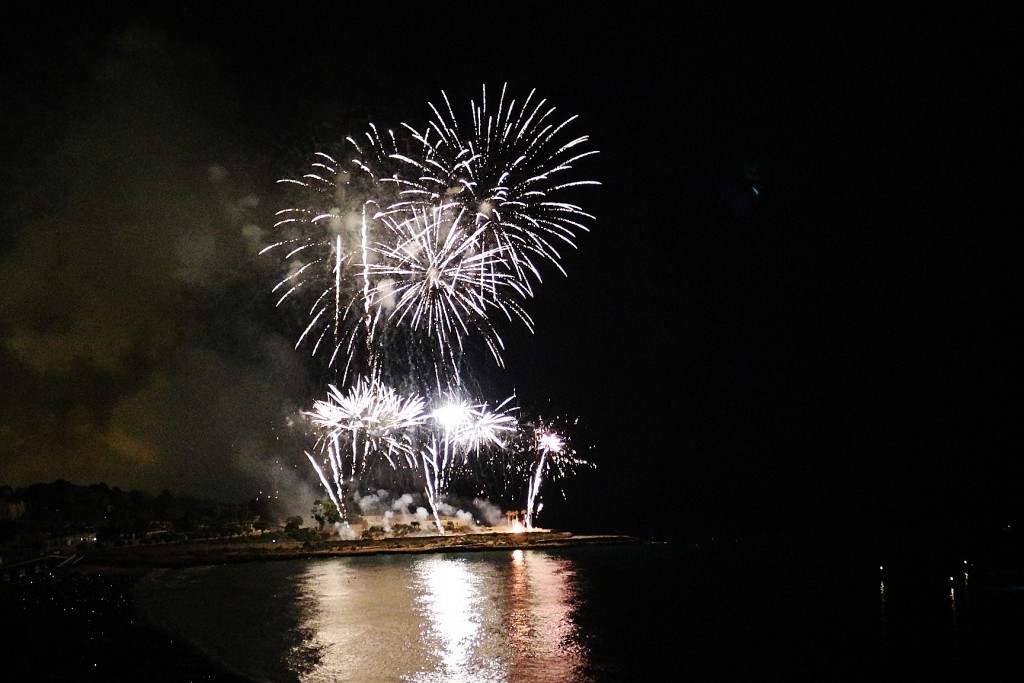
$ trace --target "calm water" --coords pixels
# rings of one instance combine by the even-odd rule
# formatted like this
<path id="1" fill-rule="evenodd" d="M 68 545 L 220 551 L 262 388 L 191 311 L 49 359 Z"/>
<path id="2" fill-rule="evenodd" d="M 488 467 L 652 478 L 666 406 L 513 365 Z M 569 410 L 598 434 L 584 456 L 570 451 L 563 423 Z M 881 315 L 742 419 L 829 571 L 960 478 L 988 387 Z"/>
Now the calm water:
<path id="1" fill-rule="evenodd" d="M 1007 666 L 1024 665 L 1024 609 L 1013 592 L 979 594 L 971 589 L 973 567 L 965 562 L 899 559 L 884 567 L 875 556 L 853 551 L 798 551 L 759 547 L 642 544 L 539 550 L 315 559 L 171 570 L 138 587 L 138 607 L 161 627 L 200 647 L 214 659 L 253 679 L 267 681 L 568 682 L 644 681 L 667 675 L 694 680 L 787 677 L 806 680 L 982 680 Z"/>

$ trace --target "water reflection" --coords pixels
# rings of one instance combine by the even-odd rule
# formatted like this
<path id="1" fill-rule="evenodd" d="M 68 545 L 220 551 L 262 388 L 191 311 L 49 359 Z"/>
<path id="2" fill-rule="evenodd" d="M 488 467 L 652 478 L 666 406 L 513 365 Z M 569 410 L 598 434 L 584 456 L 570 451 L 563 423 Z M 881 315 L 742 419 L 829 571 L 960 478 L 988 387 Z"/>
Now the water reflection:
<path id="1" fill-rule="evenodd" d="M 574 568 L 570 560 L 531 551 L 514 550 L 512 556 L 512 572 L 505 623 L 509 646 L 512 656 L 512 680 L 553 681 L 584 681 L 582 672 L 589 659 L 588 653 L 582 642 L 573 611 L 577 597 Z"/>
<path id="2" fill-rule="evenodd" d="M 413 585 L 419 612 L 426 618 L 421 634 L 421 645 L 428 657 L 412 680 L 442 683 L 446 681 L 479 681 L 487 683 L 507 680 L 501 658 L 501 645 L 488 639 L 488 634 L 499 635 L 495 624 L 500 596 L 489 595 L 485 592 L 486 584 L 495 583 L 491 568 L 465 559 L 440 556 L 431 556 L 416 561 L 414 568 L 416 579 Z"/>
<path id="3" fill-rule="evenodd" d="M 291 666 L 304 681 L 409 681 L 419 683 L 503 683 L 511 681 L 583 683 L 589 656 L 574 620 L 574 607 L 578 600 L 573 561 L 539 551 L 516 550 L 510 553 L 478 553 L 463 555 L 426 555 L 414 557 L 341 558 L 310 563 L 301 577 L 302 615 L 297 631 L 305 636 L 301 646 L 293 650 Z"/>
<path id="4" fill-rule="evenodd" d="M 291 653 L 290 668 L 298 673 L 303 681 L 401 681 L 411 671 L 415 671 L 419 661 L 415 650 L 420 634 L 413 596 L 408 590 L 408 565 L 390 562 L 367 568 L 349 558 L 309 563 L 301 578 L 302 607 L 297 630 L 305 636 L 305 642 Z"/>

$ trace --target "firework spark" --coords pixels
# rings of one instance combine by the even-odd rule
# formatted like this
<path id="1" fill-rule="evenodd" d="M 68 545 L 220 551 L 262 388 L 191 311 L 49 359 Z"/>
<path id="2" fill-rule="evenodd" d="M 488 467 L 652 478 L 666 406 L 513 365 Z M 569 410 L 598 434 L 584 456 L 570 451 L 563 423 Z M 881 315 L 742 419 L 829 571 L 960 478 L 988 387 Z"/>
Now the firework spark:
<path id="1" fill-rule="evenodd" d="M 517 428 L 516 420 L 506 406 L 511 399 L 507 399 L 494 410 L 483 404 L 473 405 L 453 397 L 432 412 L 431 429 L 420 452 L 420 460 L 424 482 L 424 491 L 435 514 L 435 521 L 439 532 L 443 534 L 444 530 L 437 512 L 439 499 L 447 492 L 455 471 L 464 466 L 470 457 L 480 457 L 490 448 L 503 448 L 506 442 L 505 437 L 513 435 Z"/>
<path id="2" fill-rule="evenodd" d="M 396 131 L 372 127 L 363 137 L 349 137 L 337 154 L 318 152 L 304 176 L 280 181 L 301 191 L 300 204 L 279 212 L 276 226 L 285 236 L 262 251 L 284 252 L 285 275 L 278 284 L 279 305 L 294 297 L 308 300 L 309 322 L 296 344 L 310 343 L 314 355 L 329 347 L 329 363 L 341 367 L 343 384 L 353 372 L 381 376 L 389 361 L 377 341 L 383 327 L 406 332 L 405 347 L 429 346 L 420 356 L 434 356 L 436 386 L 459 387 L 460 354 L 466 337 L 479 337 L 501 367 L 503 344 L 491 318 L 496 314 L 534 329 L 523 305 L 541 279 L 540 262 L 554 264 L 561 272 L 559 244 L 571 246 L 592 216 L 562 197 L 572 189 L 598 182 L 566 178 L 576 163 L 597 152 L 581 150 L 588 137 L 563 137 L 576 116 L 562 121 L 554 117 L 555 109 L 531 92 L 520 105 L 502 88 L 495 112 L 489 111 L 486 86 L 480 104 L 471 103 L 468 123 L 459 121 L 447 95 L 442 92 L 444 107 L 429 104 L 434 116 L 422 133 L 405 123 Z"/>
<path id="3" fill-rule="evenodd" d="M 502 365 L 501 352 L 504 346 L 492 323 L 494 313 L 523 322 L 532 332 L 532 321 L 520 303 L 525 294 L 506 270 L 504 256 L 499 249 L 483 247 L 480 238 L 483 229 L 465 225 L 465 209 L 443 204 L 438 206 L 402 212 L 401 219 L 396 221 L 392 212 L 381 217 L 392 239 L 373 248 L 378 260 L 367 268 L 380 284 L 374 291 L 372 302 L 375 309 L 388 311 L 388 323 L 423 334 L 434 345 L 436 361 L 440 366 L 435 374 L 458 379 L 463 339 L 474 335 L 484 341 L 498 365 Z"/>

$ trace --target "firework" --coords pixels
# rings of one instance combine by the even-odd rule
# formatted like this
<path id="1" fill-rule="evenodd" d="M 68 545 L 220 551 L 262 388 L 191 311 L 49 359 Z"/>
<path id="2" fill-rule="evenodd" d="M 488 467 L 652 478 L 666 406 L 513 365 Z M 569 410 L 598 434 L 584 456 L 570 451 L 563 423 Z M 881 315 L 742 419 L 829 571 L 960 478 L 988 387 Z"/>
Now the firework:
<path id="1" fill-rule="evenodd" d="M 372 308 L 388 312 L 389 324 L 418 333 L 434 348 L 435 378 L 453 378 L 455 382 L 438 382 L 440 389 L 461 384 L 459 373 L 464 338 L 474 336 L 483 340 L 497 363 L 502 366 L 501 354 L 503 343 L 492 322 L 494 314 L 521 321 L 532 331 L 532 321 L 521 305 L 525 293 L 508 272 L 503 251 L 485 246 L 481 238 L 483 228 L 466 224 L 465 209 L 450 203 L 383 214 L 379 219 L 387 227 L 390 239 L 374 246 L 375 262 L 366 267 L 377 283 L 371 296 Z"/>
<path id="2" fill-rule="evenodd" d="M 498 326 L 507 323 L 534 329 L 525 307 L 548 264 L 564 274 L 560 250 L 573 247 L 592 216 L 566 198 L 579 187 L 598 183 L 571 177 L 578 163 L 597 152 L 585 150 L 586 137 L 568 134 L 576 117 L 558 118 L 556 110 L 532 91 L 519 103 L 502 87 L 496 101 L 489 101 L 487 86 L 461 119 L 444 91 L 441 106 L 428 103 L 432 118 L 420 129 L 404 122 L 395 130 L 372 125 L 364 135 L 346 138 L 336 151 L 317 152 L 304 175 L 279 181 L 298 193 L 296 204 L 277 213 L 278 239 L 260 252 L 281 254 L 284 274 L 275 286 L 279 306 L 300 302 L 308 318 L 296 342 L 337 370 L 340 381 L 306 415 L 318 433 L 318 455 L 305 453 L 344 518 L 347 493 L 371 472 L 416 473 L 442 532 L 437 506 L 457 474 L 486 469 L 479 463 L 512 451 L 527 482 L 527 525 L 532 527 L 545 477 L 565 475 L 579 461 L 562 437 L 533 425 L 520 426 L 505 402 L 494 408 L 460 399 L 471 379 L 467 366 L 468 344 L 481 344 L 500 368 L 504 346 Z M 444 406 L 427 413 L 427 403 Z"/>
<path id="3" fill-rule="evenodd" d="M 532 90 L 520 104 L 508 97 L 507 86 L 502 86 L 495 111 L 489 110 L 487 90 L 484 86 L 480 103 L 470 102 L 468 121 L 457 116 L 446 93 L 442 92 L 443 106 L 429 105 L 434 114 L 428 130 L 436 134 L 436 143 L 426 134 L 416 136 L 431 153 L 428 164 L 435 172 L 434 185 L 444 189 L 445 196 L 472 211 L 475 223 L 483 227 L 487 240 L 503 250 L 520 285 L 528 290 L 532 281 L 541 282 L 541 273 L 538 261 L 551 263 L 561 271 L 559 245 L 575 248 L 576 235 L 587 230 L 584 222 L 594 218 L 578 206 L 560 199 L 567 189 L 588 185 L 598 185 L 596 181 L 565 178 L 579 161 L 597 153 L 580 149 L 589 137 L 563 138 L 576 116 L 563 120 L 555 118 L 555 108 L 536 98 Z"/>
<path id="4" fill-rule="evenodd" d="M 533 520 L 541 505 L 540 500 L 540 490 L 544 475 L 546 471 L 549 458 L 553 460 L 564 453 L 567 445 L 561 436 L 553 432 L 544 430 L 536 435 L 535 451 L 538 457 L 530 475 L 528 487 L 525 525 L 528 531 L 533 528 Z"/>
<path id="5" fill-rule="evenodd" d="M 295 345 L 310 344 L 312 354 L 329 353 L 328 362 L 342 369 L 342 382 L 360 371 L 380 378 L 389 371 L 406 373 L 427 360 L 437 387 L 460 387 L 461 352 L 466 337 L 480 338 L 500 367 L 503 344 L 492 319 L 495 314 L 533 329 L 523 304 L 541 278 L 540 262 L 554 264 L 561 272 L 559 244 L 571 246 L 591 216 L 561 197 L 570 189 L 598 183 L 565 178 L 577 162 L 597 152 L 580 150 L 587 136 L 562 139 L 575 117 L 560 121 L 554 117 L 555 109 L 530 93 L 520 106 L 502 88 L 495 112 L 489 111 L 486 86 L 480 104 L 471 103 L 468 123 L 459 121 L 446 93 L 442 93 L 444 107 L 429 105 L 435 117 L 422 132 L 405 123 L 396 131 L 371 126 L 365 136 L 347 138 L 337 154 L 318 152 L 305 175 L 279 181 L 300 191 L 300 204 L 279 212 L 276 227 L 284 237 L 262 250 L 283 253 L 286 273 L 277 286 L 279 306 L 292 298 L 307 301 L 309 321 Z M 385 333 L 403 349 L 415 349 L 416 360 L 391 369 L 396 354 L 382 352 L 380 338 Z"/>
<path id="6" fill-rule="evenodd" d="M 423 480 L 424 492 L 434 513 L 439 531 L 444 532 L 437 512 L 441 498 L 447 490 L 453 474 L 470 457 L 478 457 L 489 448 L 504 448 L 507 439 L 517 432 L 517 423 L 507 406 L 509 398 L 493 410 L 485 404 L 473 404 L 452 398 L 429 414 L 424 411 L 424 400 L 417 396 L 403 397 L 394 390 L 377 382 L 360 378 L 347 394 L 331 385 L 327 399 L 316 401 L 312 410 L 305 414 L 318 432 L 323 456 L 319 459 L 307 452 L 307 456 L 345 520 L 348 494 L 359 478 L 376 464 L 385 463 L 394 471 L 407 470 L 418 471 Z"/>
<path id="7" fill-rule="evenodd" d="M 320 461 L 307 453 L 321 480 L 332 494 L 332 500 L 345 518 L 346 485 L 356 482 L 360 475 L 372 467 L 374 458 L 381 458 L 394 469 L 401 462 L 412 463 L 415 459 L 415 447 L 409 435 L 426 420 L 423 399 L 417 396 L 401 396 L 394 390 L 376 381 L 359 378 L 350 392 L 344 393 L 330 385 L 328 399 L 315 401 L 312 411 L 306 414 L 320 434 L 320 445 L 331 474 L 329 479 Z"/>
<path id="8" fill-rule="evenodd" d="M 540 419 L 535 422 L 524 422 L 520 427 L 520 432 L 514 459 L 518 466 L 519 475 L 527 481 L 524 523 L 527 530 L 532 530 L 538 514 L 543 506 L 541 492 L 546 481 L 561 479 L 575 473 L 579 467 L 594 466 L 579 456 L 568 437 L 566 429 L 544 419 Z"/>
<path id="9" fill-rule="evenodd" d="M 517 428 L 516 419 L 505 407 L 511 399 L 507 399 L 494 410 L 483 404 L 473 405 L 452 397 L 433 412 L 429 432 L 419 453 L 420 466 L 424 482 L 424 492 L 432 508 L 439 533 L 443 534 L 444 530 L 437 512 L 440 499 L 447 492 L 454 472 L 472 457 L 480 457 L 490 448 L 504 448 L 507 438 L 513 436 Z"/>
<path id="10" fill-rule="evenodd" d="M 300 178 L 278 181 L 302 190 L 302 206 L 279 211 L 275 229 L 283 235 L 280 240 L 265 247 L 260 253 L 282 253 L 286 273 L 273 290 L 279 294 L 278 306 L 297 299 L 307 302 L 309 321 L 299 336 L 295 346 L 310 343 L 313 356 L 325 349 L 329 354 L 329 365 L 340 365 L 346 380 L 349 374 L 368 370 L 368 352 L 373 346 L 372 337 L 379 320 L 369 305 L 370 280 L 366 267 L 372 235 L 374 207 L 367 183 L 359 183 L 329 155 L 318 151 L 309 171 Z"/>

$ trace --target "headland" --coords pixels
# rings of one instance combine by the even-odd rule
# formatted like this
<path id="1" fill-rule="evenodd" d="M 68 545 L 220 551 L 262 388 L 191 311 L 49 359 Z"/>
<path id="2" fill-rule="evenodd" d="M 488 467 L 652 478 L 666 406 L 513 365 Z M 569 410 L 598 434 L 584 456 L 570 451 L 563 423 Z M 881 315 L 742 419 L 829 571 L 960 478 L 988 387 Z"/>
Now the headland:
<path id="1" fill-rule="evenodd" d="M 108 571 L 116 569 L 147 568 L 171 568 L 242 562 L 321 557 L 406 553 L 465 552 L 472 551 L 557 548 L 577 546 L 639 543 L 637 538 L 621 535 L 577 535 L 569 532 L 541 530 L 521 533 L 491 532 L 477 532 L 345 540 L 337 538 L 303 542 L 276 537 L 271 539 L 245 538 L 115 547 L 95 548 L 82 555 L 75 565 L 82 570 Z"/>

